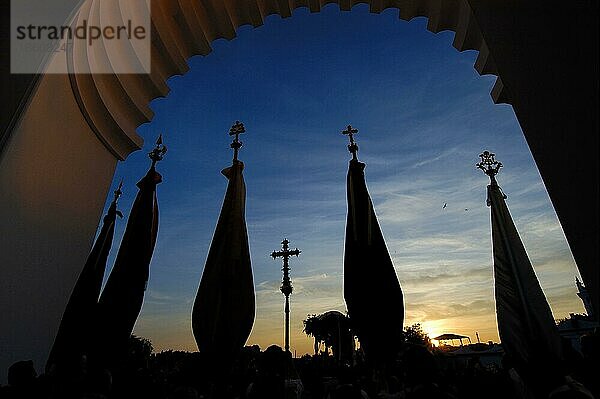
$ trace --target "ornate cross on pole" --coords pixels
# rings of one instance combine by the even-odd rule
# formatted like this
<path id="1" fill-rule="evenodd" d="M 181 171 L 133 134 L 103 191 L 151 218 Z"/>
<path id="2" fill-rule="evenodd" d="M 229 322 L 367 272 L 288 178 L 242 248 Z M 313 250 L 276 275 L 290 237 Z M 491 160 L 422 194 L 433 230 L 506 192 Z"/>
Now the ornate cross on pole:
<path id="1" fill-rule="evenodd" d="M 293 289 L 289 275 L 289 256 L 297 256 L 302 252 L 296 248 L 293 250 L 289 250 L 289 241 L 285 238 L 282 242 L 282 251 L 273 251 L 271 255 L 274 259 L 281 257 L 283 258 L 283 278 L 280 290 L 285 296 L 285 351 L 289 353 L 289 317 L 290 313 L 289 302 L 289 295 L 292 293 Z"/>
<path id="2" fill-rule="evenodd" d="M 157 162 L 162 160 L 164 156 L 167 151 L 167 147 L 163 145 L 162 140 L 162 134 L 160 134 L 156 142 L 156 145 L 154 149 L 148 154 L 150 159 L 152 160 L 152 168 L 154 168 Z"/>
<path id="3" fill-rule="evenodd" d="M 229 135 L 235 137 L 233 141 L 230 146 L 230 147 L 234 149 L 234 156 L 233 160 L 236 161 L 238 160 L 238 156 L 239 148 L 241 148 L 243 144 L 239 139 L 239 134 L 245 133 L 245 129 L 244 125 L 240 121 L 236 121 L 234 125 L 230 128 Z"/>
<path id="4" fill-rule="evenodd" d="M 351 125 L 348 125 L 346 129 L 347 130 L 342 131 L 342 134 L 347 135 L 349 136 L 350 144 L 348 145 L 348 149 L 351 154 L 352 152 L 353 160 L 357 160 L 357 156 L 358 146 L 354 140 L 354 139 L 353 135 L 358 133 L 358 129 L 354 129 Z"/>

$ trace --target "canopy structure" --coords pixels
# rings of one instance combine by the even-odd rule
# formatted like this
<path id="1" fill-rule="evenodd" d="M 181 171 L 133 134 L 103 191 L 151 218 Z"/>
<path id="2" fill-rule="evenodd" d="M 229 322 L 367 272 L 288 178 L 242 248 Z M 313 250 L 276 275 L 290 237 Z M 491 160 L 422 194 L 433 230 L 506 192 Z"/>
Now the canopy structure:
<path id="1" fill-rule="evenodd" d="M 315 355 L 318 354 L 319 344 L 324 343 L 326 352 L 331 347 L 335 358 L 339 365 L 347 361 L 351 361 L 354 350 L 354 335 L 351 328 L 348 316 L 336 310 L 330 310 L 318 315 L 309 316 L 304 322 L 304 332 L 314 337 Z"/>
<path id="2" fill-rule="evenodd" d="M 149 155 L 152 161 L 151 166 L 147 173 L 137 184 L 139 190 L 132 207 L 122 241 L 112 270 L 99 300 L 98 307 L 99 311 L 98 326 L 99 357 L 109 362 L 116 362 L 125 352 L 126 346 L 142 307 L 145 292 L 149 276 L 149 266 L 153 253 L 158 231 L 158 206 L 156 194 L 156 187 L 162 181 L 162 177 L 155 169 L 156 162 L 162 160 L 166 150 L 160 136 L 155 148 Z"/>
<path id="3" fill-rule="evenodd" d="M 456 340 L 460 341 L 460 345 L 462 346 L 463 344 L 462 340 L 464 339 L 468 340 L 469 343 L 471 343 L 470 337 L 456 334 L 447 333 L 438 336 L 434 338 L 433 339 L 440 342 L 447 341 L 452 341 Z"/>
<path id="4" fill-rule="evenodd" d="M 71 368 L 79 367 L 81 356 L 88 353 L 89 347 L 87 340 L 91 337 L 97 310 L 97 304 L 106 267 L 107 260 L 113 241 L 116 216 L 122 217 L 121 212 L 117 210 L 117 201 L 121 194 L 122 181 L 114 193 L 114 198 L 104 218 L 102 227 L 72 292 L 63 315 L 57 334 L 46 365 L 46 373 L 54 372 L 57 367 L 59 373 L 69 373 Z"/>
<path id="5" fill-rule="evenodd" d="M 245 217 L 245 204 L 246 190 L 243 174 L 244 164 L 237 159 L 238 150 L 242 145 L 237 136 L 245 131 L 243 125 L 237 121 L 229 133 L 236 136 L 231 146 L 235 151 L 232 165 L 221 172 L 229 180 L 221 211 L 213 237 L 193 307 L 192 318 L 192 329 L 199 351 L 209 356 L 214 366 L 212 371 L 225 377 L 238 352 L 244 345 L 252 329 L 255 313 L 255 300 L 254 287 Z"/>
<path id="6" fill-rule="evenodd" d="M 526 251 L 505 201 L 506 197 L 497 183 L 495 176 L 503 165 L 495 159 L 495 154 L 485 151 L 480 156 L 482 161 L 476 165 L 490 177 L 491 182 L 487 189 L 488 196 L 487 203 L 491 208 L 491 217 L 496 307 L 498 328 L 502 344 L 510 362 L 527 383 L 542 396 L 547 394 L 550 382 L 558 382 L 563 375 L 562 364 L 562 349 L 560 337 L 550 308 L 536 276 Z"/>
<path id="7" fill-rule="evenodd" d="M 364 170 L 365 164 L 358 161 L 356 154 L 358 148 L 352 136 L 358 132 L 349 125 L 344 133 L 349 135 L 350 141 L 348 148 L 353 155 L 347 175 L 347 194 L 348 208 L 344 255 L 344 296 L 352 326 L 358 337 L 368 359 L 376 363 L 382 364 L 393 360 L 399 349 L 402 341 L 404 312 L 403 296 L 398 279 L 375 214 L 365 181 Z"/>

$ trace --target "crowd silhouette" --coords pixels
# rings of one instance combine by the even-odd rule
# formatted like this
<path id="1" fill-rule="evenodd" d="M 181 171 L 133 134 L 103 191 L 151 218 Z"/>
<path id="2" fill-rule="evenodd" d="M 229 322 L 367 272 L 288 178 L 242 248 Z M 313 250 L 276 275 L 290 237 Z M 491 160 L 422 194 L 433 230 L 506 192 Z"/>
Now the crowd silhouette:
<path id="1" fill-rule="evenodd" d="M 11 366 L 8 373 L 8 385 L 0 387 L 0 399 L 38 398 L 43 399 L 145 399 L 367 399 L 466 399 L 485 398 L 496 399 L 521 398 L 526 399 L 539 397 L 527 389 L 505 355 L 500 367 L 484 366 L 476 355 L 470 357 L 467 362 L 453 362 L 451 352 L 429 345 L 426 336 L 419 336 L 409 331 L 396 358 L 385 370 L 377 370 L 366 360 L 361 348 L 355 350 L 351 360 L 341 361 L 329 351 L 295 358 L 276 344 L 262 350 L 256 345 L 243 347 L 228 373 L 220 378 L 214 376 L 211 357 L 200 352 L 168 351 L 153 353 L 150 341 L 134 336 L 130 338 L 126 356 L 110 369 L 99 367 L 82 355 L 77 369 L 70 370 L 68 374 L 53 370 L 37 375 L 32 361 L 20 361 Z M 586 399 L 597 397 L 598 385 L 594 374 L 599 365 L 598 332 L 581 337 L 583 353 L 575 352 L 566 366 L 569 377 L 554 381 L 552 390 L 546 397 L 550 399 L 579 398 Z M 474 344 L 468 346 L 483 349 L 488 344 Z"/>

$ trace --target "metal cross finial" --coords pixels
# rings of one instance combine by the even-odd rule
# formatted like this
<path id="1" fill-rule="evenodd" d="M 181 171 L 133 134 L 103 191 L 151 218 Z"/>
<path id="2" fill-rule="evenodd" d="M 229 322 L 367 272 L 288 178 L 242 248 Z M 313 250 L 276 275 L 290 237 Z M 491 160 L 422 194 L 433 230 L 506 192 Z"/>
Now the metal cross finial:
<path id="1" fill-rule="evenodd" d="M 119 185 L 115 191 L 114 192 L 114 202 L 116 203 L 121 195 L 122 195 L 122 189 L 121 191 L 123 184 L 123 178 L 121 178 Z"/>
<path id="2" fill-rule="evenodd" d="M 476 164 L 476 167 L 482 170 L 485 174 L 489 176 L 492 182 L 495 183 L 495 175 L 498 174 L 500 168 L 503 167 L 502 163 L 495 159 L 495 154 L 490 152 L 486 150 L 478 156 L 482 159 L 480 162 Z"/>
<path id="3" fill-rule="evenodd" d="M 122 218 L 123 217 L 122 213 L 118 210 L 117 209 L 117 203 L 119 198 L 122 194 L 123 179 L 121 179 L 119 184 L 117 188 L 114 192 L 114 197 L 107 214 L 104 218 L 104 222 L 110 221 L 112 217 L 111 215 L 114 211 L 114 215 L 118 216 Z"/>
<path id="4" fill-rule="evenodd" d="M 162 134 L 160 134 L 156 142 L 156 145 L 154 149 L 148 154 L 150 159 L 152 160 L 152 167 L 154 167 L 157 162 L 162 160 L 164 156 L 167 151 L 167 147 L 163 145 L 162 140 Z"/>
<path id="5" fill-rule="evenodd" d="M 230 146 L 230 147 L 234 149 L 234 156 L 233 160 L 236 161 L 238 160 L 238 156 L 239 148 L 241 148 L 243 144 L 239 139 L 239 134 L 245 133 L 245 129 L 244 125 L 240 121 L 236 121 L 234 125 L 230 128 L 229 134 L 230 136 L 234 136 L 235 134 L 235 137 L 233 141 Z"/>
<path id="6" fill-rule="evenodd" d="M 289 251 L 289 241 L 285 238 L 282 242 L 282 251 L 273 251 L 271 255 L 274 259 L 281 257 L 283 258 L 283 277 L 282 284 L 280 288 L 281 292 L 285 295 L 285 351 L 289 353 L 289 316 L 290 312 L 289 303 L 289 295 L 292 293 L 293 289 L 289 275 L 290 268 L 289 267 L 289 256 L 297 256 L 302 252 L 296 248 L 296 249 Z"/>
<path id="7" fill-rule="evenodd" d="M 347 135 L 349 136 L 350 144 L 348 145 L 348 149 L 351 154 L 352 152 L 353 160 L 357 160 L 357 156 L 358 146 L 354 140 L 354 134 L 358 134 L 358 129 L 352 128 L 352 126 L 348 125 L 346 129 L 347 130 L 342 131 L 342 134 Z"/>

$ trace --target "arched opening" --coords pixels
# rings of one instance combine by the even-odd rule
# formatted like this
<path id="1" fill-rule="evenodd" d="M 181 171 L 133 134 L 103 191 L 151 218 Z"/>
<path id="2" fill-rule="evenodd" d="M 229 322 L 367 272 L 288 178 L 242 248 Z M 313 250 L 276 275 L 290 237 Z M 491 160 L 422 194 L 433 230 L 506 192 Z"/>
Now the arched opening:
<path id="1" fill-rule="evenodd" d="M 505 186 L 529 246 L 558 316 L 582 308 L 574 292 L 572 260 L 511 108 L 494 105 L 487 94 L 494 78 L 479 78 L 471 66 L 476 54 L 457 52 L 448 45 L 453 37 L 449 31 L 435 36 L 425 30 L 423 18 L 407 23 L 396 20 L 392 12 L 372 16 L 365 7 L 357 6 L 352 13 L 341 13 L 332 5 L 316 16 L 301 10 L 290 21 L 271 16 L 260 29 L 243 28 L 234 41 L 217 41 L 210 56 L 191 58 L 189 73 L 169 80 L 172 91 L 166 99 L 153 102 L 154 120 L 139 130 L 149 140 L 155 132 L 162 132 L 170 148 L 167 159 L 159 166 L 166 180 L 160 188 L 161 227 L 146 304 L 135 333 L 150 338 L 157 349 L 196 349 L 189 326 L 191 301 L 194 296 L 221 203 L 225 181 L 218 171 L 230 162 L 227 131 L 228 123 L 240 117 L 247 129 L 240 157 L 246 164 L 245 173 L 248 190 L 247 216 L 257 291 L 257 319 L 249 343 L 263 347 L 281 342 L 282 297 L 278 291 L 281 266 L 266 256 L 284 235 L 304 250 L 301 258 L 292 262 L 292 280 L 296 290 L 292 296 L 292 348 L 299 354 L 312 352 L 312 342 L 302 332 L 302 319 L 332 309 L 344 310 L 341 272 L 345 218 L 345 176 L 348 158 L 345 139 L 339 132 L 348 119 L 361 128 L 358 138 L 376 208 L 406 296 L 407 326 L 420 321 L 433 337 L 448 331 L 472 335 L 478 329 L 484 341 L 497 340 L 489 241 L 489 211 L 485 204 L 485 181 L 472 166 L 481 147 L 489 144 L 505 155 Z M 129 194 L 139 174 L 147 167 L 146 151 L 132 154 L 117 170 L 116 178 L 126 177 Z M 559 273 L 565 286 L 557 290 L 543 275 Z M 544 228 L 550 232 L 560 244 L 542 239 Z M 550 249 L 560 247 L 560 255 L 548 256 Z M 548 259 L 563 259 L 553 265 Z"/>
<path id="2" fill-rule="evenodd" d="M 130 79 L 123 77 L 80 77 L 78 86 L 64 76 L 46 76 L 16 84 L 16 93 L 26 93 L 13 99 L 2 137 L 11 136 L 3 142 L 0 181 L 2 185 L 2 230 L 6 238 L 3 251 L 2 300 L 6 323 L 14 327 L 4 335 L 8 347 L 22 348 L 24 356 L 40 359 L 51 341 L 69 290 L 88 248 L 118 157 L 124 157 L 139 144 L 134 130 L 149 113 L 148 102 L 157 95 L 169 91 L 164 82 L 169 76 L 186 71 L 186 60 L 193 53 L 206 53 L 210 42 L 219 37 L 232 38 L 240 24 L 261 25 L 263 17 L 274 13 L 289 17 L 294 8 L 304 6 L 318 12 L 325 1 L 282 2 L 273 0 L 261 2 L 158 2 L 155 25 L 158 36 L 157 68 L 150 78 Z M 510 102 L 513 106 L 557 211 L 585 282 L 594 290 L 598 285 L 597 252 L 595 248 L 598 239 L 597 194 L 597 157 L 578 157 L 581 150 L 597 147 L 597 93 L 591 77 L 597 76 L 597 35 L 596 4 L 571 5 L 568 10 L 555 4 L 495 4 L 466 0 L 445 2 L 369 1 L 371 11 L 379 12 L 389 6 L 399 8 L 400 17 L 407 20 L 419 15 L 428 16 L 428 28 L 433 31 L 447 29 L 456 30 L 454 45 L 461 50 L 472 48 L 480 50 L 476 66 L 482 73 L 498 73 L 503 80 L 493 90 L 495 100 Z M 40 339 L 34 344 L 24 339 L 31 330 L 40 331 Z M 77 88 L 84 82 L 93 89 L 83 91 L 85 99 L 78 98 Z M 547 26 L 563 26 L 570 36 L 557 31 L 548 32 Z M 350 9 L 356 1 L 338 1 L 342 9 Z M 3 354 L 2 363 L 10 363 L 16 354 Z M 82 114 L 82 101 L 94 107 L 84 107 L 94 118 Z M 127 106 L 116 100 L 124 98 L 129 102 Z M 23 159 L 36 159 L 34 163 L 23 163 Z M 13 303 L 21 303 L 21 308 L 15 311 Z M 116 124 L 115 114 L 122 118 Z M 105 125 L 98 130 L 97 122 Z"/>

